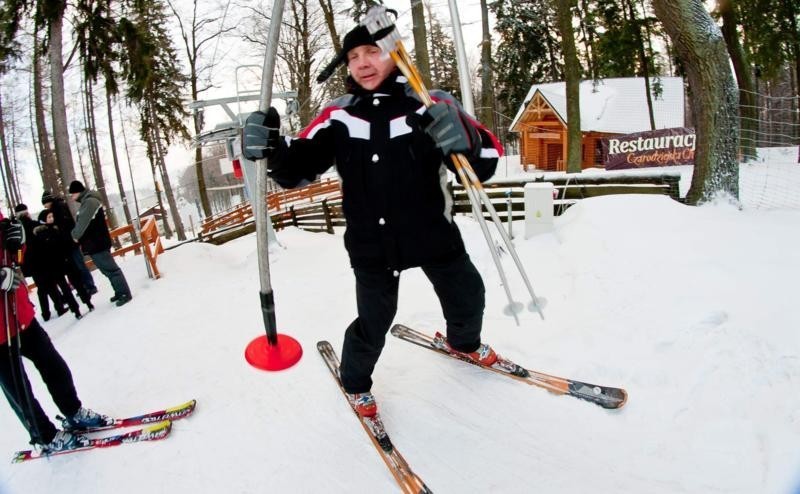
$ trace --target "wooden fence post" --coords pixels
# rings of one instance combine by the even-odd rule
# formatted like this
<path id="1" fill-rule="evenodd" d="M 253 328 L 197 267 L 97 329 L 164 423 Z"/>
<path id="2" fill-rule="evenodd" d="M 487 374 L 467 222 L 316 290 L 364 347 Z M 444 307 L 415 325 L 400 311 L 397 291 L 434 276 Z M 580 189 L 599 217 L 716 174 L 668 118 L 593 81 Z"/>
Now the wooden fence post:
<path id="1" fill-rule="evenodd" d="M 298 226 L 298 222 L 296 213 L 295 212 L 295 208 L 293 204 L 290 208 L 290 212 L 292 220 L 293 226 L 297 227 Z"/>
<path id="2" fill-rule="evenodd" d="M 330 209 L 327 202 L 327 198 L 322 201 L 322 204 L 327 231 L 330 235 L 334 233 Z"/>

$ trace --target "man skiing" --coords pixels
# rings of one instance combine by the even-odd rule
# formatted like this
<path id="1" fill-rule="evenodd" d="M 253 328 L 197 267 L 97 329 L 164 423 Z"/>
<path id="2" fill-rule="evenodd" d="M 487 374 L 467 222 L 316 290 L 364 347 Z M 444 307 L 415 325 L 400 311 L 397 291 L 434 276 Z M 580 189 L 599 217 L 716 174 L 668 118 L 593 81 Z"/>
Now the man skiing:
<path id="1" fill-rule="evenodd" d="M 358 317 L 346 329 L 340 369 L 341 382 L 351 402 L 362 417 L 376 416 L 377 406 L 371 391 L 371 376 L 397 309 L 399 278 L 403 270 L 419 266 L 434 286 L 447 324 L 447 339 L 440 343 L 472 360 L 491 366 L 498 356 L 480 339 L 485 293 L 482 278 L 470 260 L 452 215 L 452 203 L 447 188 L 447 168 L 455 171 L 449 155 L 463 153 L 482 182 L 493 175 L 502 149 L 494 136 L 480 124 L 466 115 L 453 97 L 444 91 L 431 91 L 435 104 L 427 110 L 390 58 L 382 53 L 365 27 L 359 25 L 345 36 L 342 50 L 317 80 L 322 83 L 343 62 L 349 67 L 348 93 L 334 100 L 296 139 L 279 137 L 280 118 L 275 108 L 249 115 L 243 132 L 244 156 L 249 159 L 269 158 L 270 176 L 286 189 L 306 185 L 334 164 L 340 176 L 347 228 L 344 239 L 355 278 Z"/>
<path id="2" fill-rule="evenodd" d="M 0 250 L 3 262 L 0 268 L 0 294 L 3 299 L 0 305 L 0 322 L 2 329 L 0 336 L 0 386 L 13 410 L 28 431 L 32 444 L 36 445 L 46 454 L 89 445 L 89 439 L 78 432 L 82 429 L 110 424 L 114 420 L 84 407 L 77 395 L 69 367 L 55 348 L 47 334 L 35 318 L 34 309 L 29 299 L 22 275 L 11 262 L 22 250 L 25 238 L 22 225 L 4 218 L 0 212 Z M 51 422 L 34 396 L 22 362 L 22 356 L 34 363 L 50 393 L 53 401 L 65 417 L 60 430 Z"/>

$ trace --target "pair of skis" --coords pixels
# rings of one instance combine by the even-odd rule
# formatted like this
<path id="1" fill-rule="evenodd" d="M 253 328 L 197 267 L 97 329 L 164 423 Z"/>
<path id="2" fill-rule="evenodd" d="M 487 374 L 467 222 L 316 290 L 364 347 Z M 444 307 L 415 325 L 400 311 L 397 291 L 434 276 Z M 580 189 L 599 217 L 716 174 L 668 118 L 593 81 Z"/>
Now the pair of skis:
<path id="1" fill-rule="evenodd" d="M 472 364 L 482 368 L 547 390 L 557 394 L 572 396 L 598 405 L 608 409 L 616 409 L 621 407 L 627 402 L 627 392 L 621 388 L 601 386 L 550 375 L 524 368 L 505 358 L 498 356 L 497 362 L 491 366 L 483 365 L 449 349 L 443 342 L 443 337 L 438 333 L 433 337 L 398 323 L 391 328 L 391 335 L 440 354 Z M 413 471 L 391 441 L 378 414 L 374 417 L 359 417 L 353 406 L 348 400 L 354 413 L 358 416 L 362 425 L 403 492 L 407 494 L 427 494 L 432 492 Z M 343 394 L 346 394 L 341 382 L 339 370 L 340 360 L 328 341 L 319 341 L 316 347 Z"/>
<path id="2" fill-rule="evenodd" d="M 185 418 L 192 414 L 196 406 L 196 400 L 191 400 L 178 406 L 131 417 L 115 419 L 113 423 L 108 425 L 76 431 L 75 433 L 92 436 L 97 433 L 121 428 L 136 427 L 140 428 L 109 436 L 101 437 L 91 437 L 88 445 L 71 449 L 48 453 L 44 453 L 34 450 L 25 450 L 16 452 L 11 463 L 18 463 L 43 458 L 85 451 L 94 449 L 111 447 L 129 443 L 160 440 L 165 438 L 170 434 L 173 421 Z"/>

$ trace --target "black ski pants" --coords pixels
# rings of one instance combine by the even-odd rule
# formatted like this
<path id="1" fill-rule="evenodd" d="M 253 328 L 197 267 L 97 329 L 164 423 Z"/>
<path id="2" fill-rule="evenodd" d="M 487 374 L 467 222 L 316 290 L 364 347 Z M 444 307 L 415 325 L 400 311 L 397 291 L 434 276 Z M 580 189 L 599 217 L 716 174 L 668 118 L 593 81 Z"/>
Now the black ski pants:
<path id="1" fill-rule="evenodd" d="M 64 300 L 58 287 L 52 276 L 40 274 L 37 274 L 32 277 L 37 287 L 37 294 L 41 312 L 47 321 L 51 315 L 50 305 L 49 301 L 52 300 L 56 311 L 59 315 L 66 311 Z"/>
<path id="2" fill-rule="evenodd" d="M 40 374 L 42 379 L 59 411 L 66 416 L 74 415 L 81 406 L 74 385 L 71 373 L 66 363 L 53 345 L 49 337 L 37 320 L 33 319 L 27 329 L 21 331 L 19 343 L 21 347 L 21 354 L 32 362 Z M 7 399 L 12 408 L 31 436 L 31 443 L 46 444 L 52 441 L 57 431 L 34 396 L 28 379 L 20 362 L 20 354 L 17 337 L 13 337 L 9 345 L 3 345 L 0 355 L 0 384 Z"/>
<path id="3" fill-rule="evenodd" d="M 399 279 L 391 270 L 354 268 L 358 316 L 348 327 L 345 334 L 340 371 L 343 387 L 347 393 L 361 393 L 369 391 L 372 385 L 371 376 L 385 343 L 386 334 L 389 330 L 397 310 Z M 474 352 L 479 346 L 485 300 L 485 290 L 482 278 L 466 253 L 446 262 L 423 265 L 422 270 L 431 282 L 438 297 L 446 323 L 446 334 L 451 347 L 464 352 Z"/>

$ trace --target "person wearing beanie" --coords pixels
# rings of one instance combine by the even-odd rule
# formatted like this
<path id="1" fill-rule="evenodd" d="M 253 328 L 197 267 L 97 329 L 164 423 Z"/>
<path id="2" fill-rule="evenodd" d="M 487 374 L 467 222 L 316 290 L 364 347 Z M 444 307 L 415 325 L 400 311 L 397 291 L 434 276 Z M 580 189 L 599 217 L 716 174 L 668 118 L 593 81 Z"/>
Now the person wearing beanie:
<path id="1" fill-rule="evenodd" d="M 65 304 L 78 320 L 83 317 L 65 277 L 66 273 L 67 260 L 72 241 L 68 236 L 63 234 L 55 223 L 53 211 L 47 210 L 42 210 L 39 216 L 39 224 L 33 231 L 35 240 L 38 244 L 40 270 L 39 279 L 36 283 L 38 288 L 53 294 L 57 309 Z M 59 312 L 59 317 L 66 309 L 62 308 Z M 42 306 L 43 315 L 46 307 Z"/>
<path id="2" fill-rule="evenodd" d="M 80 181 L 76 180 L 75 180 L 70 183 L 68 190 L 70 194 L 80 193 L 86 190 L 84 186 Z"/>
<path id="3" fill-rule="evenodd" d="M 90 295 L 97 294 L 97 289 L 93 277 L 86 265 L 83 254 L 78 244 L 72 243 L 70 253 L 70 262 L 67 268 L 67 276 L 71 284 L 76 288 L 82 286 L 84 291 Z M 75 226 L 75 221 L 71 212 L 65 200 L 61 197 L 49 191 L 45 191 L 42 196 L 41 202 L 46 209 L 52 211 L 54 215 L 55 223 L 62 232 L 70 233 Z"/>
<path id="4" fill-rule="evenodd" d="M 89 256 L 100 271 L 109 281 L 114 291 L 114 296 L 110 298 L 118 307 L 127 303 L 132 299 L 132 295 L 123 272 L 114 259 L 110 251 L 112 245 L 110 233 L 106 221 L 106 217 L 100 195 L 95 191 L 86 189 L 82 183 L 76 180 L 70 183 L 68 190 L 72 199 L 80 204 L 78 211 L 75 225 L 71 232 L 72 239 L 81 246 L 82 250 Z"/>
<path id="5" fill-rule="evenodd" d="M 27 214 L 28 212 L 28 206 L 23 203 L 21 203 L 16 205 L 14 209 L 15 215 L 18 219 L 21 215 Z"/>
<path id="6" fill-rule="evenodd" d="M 53 282 L 51 284 L 51 273 L 46 265 L 46 261 L 41 242 L 34 232 L 39 224 L 37 220 L 32 219 L 25 204 L 18 204 L 15 208 L 15 214 L 22 226 L 25 233 L 25 246 L 21 269 L 24 276 L 31 277 L 36 285 L 39 305 L 43 319 L 47 321 L 51 318 L 50 303 L 51 299 L 58 316 L 64 314 L 67 310 L 64 306 L 63 298 Z"/>
<path id="7" fill-rule="evenodd" d="M 495 352 L 481 340 L 484 299 L 484 282 L 468 255 L 453 216 L 452 203 L 446 187 L 449 170 L 456 173 L 450 155 L 463 154 L 482 182 L 494 174 L 502 148 L 496 138 L 482 125 L 464 112 L 456 98 L 439 89 L 430 92 L 435 104 L 427 109 L 390 57 L 384 54 L 366 28 L 360 25 L 346 34 L 342 49 L 317 79 L 322 82 L 344 63 L 349 71 L 346 85 L 348 93 L 332 101 L 295 139 L 280 136 L 280 116 L 273 107 L 266 112 L 254 112 L 247 118 L 242 137 L 244 158 L 255 160 L 266 158 L 270 176 L 285 189 L 305 185 L 334 165 L 341 178 L 343 209 L 347 225 L 344 240 L 354 274 L 357 317 L 345 331 L 341 362 L 341 382 L 353 406 L 362 417 L 374 416 L 378 409 L 371 391 L 373 372 L 397 309 L 400 274 L 406 269 L 421 268 L 435 288 L 446 322 L 447 335 L 438 342 L 466 358 L 489 366 L 497 359 Z"/>

